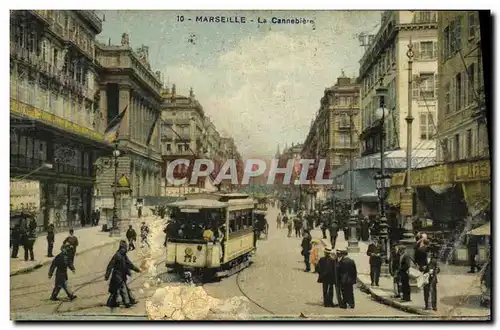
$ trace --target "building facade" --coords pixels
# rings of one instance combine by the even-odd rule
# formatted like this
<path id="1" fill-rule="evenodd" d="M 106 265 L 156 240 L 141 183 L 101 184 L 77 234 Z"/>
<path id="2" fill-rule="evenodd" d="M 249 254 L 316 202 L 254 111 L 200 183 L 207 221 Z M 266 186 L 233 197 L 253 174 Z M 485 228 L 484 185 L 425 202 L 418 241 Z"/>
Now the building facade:
<path id="1" fill-rule="evenodd" d="M 93 163 L 101 153 L 111 152 L 110 146 L 103 142 L 103 127 L 100 121 L 102 111 L 99 99 L 98 67 L 94 44 L 95 36 L 101 32 L 102 26 L 100 19 L 92 11 L 52 10 L 19 10 L 10 12 L 10 170 L 12 195 L 10 211 L 30 211 L 37 214 L 38 230 L 43 230 L 51 223 L 60 228 L 72 227 L 89 224 L 93 201 L 92 197 L 95 186 Z M 19 200 L 18 196 L 26 196 L 29 200 Z"/>
<path id="2" fill-rule="evenodd" d="M 96 44 L 96 53 L 100 67 L 100 107 L 102 114 L 102 127 L 106 127 L 113 118 L 126 109 L 125 115 L 119 128 L 118 145 L 122 154 L 118 160 L 118 177 L 125 175 L 130 181 L 133 201 L 149 196 L 160 196 L 161 164 L 159 122 L 155 124 L 156 116 L 160 115 L 162 99 L 161 92 L 162 84 L 159 71 L 152 72 L 149 62 L 147 45 L 135 50 L 130 47 L 128 34 L 122 34 L 121 45 L 112 45 Z M 101 167 L 97 173 L 98 188 L 96 196 L 100 208 L 108 210 L 112 209 L 113 198 L 114 168 L 107 168 Z M 136 212 L 136 207 L 131 207 L 132 217 Z M 153 131 L 148 145 L 147 141 L 152 128 Z M 110 158 L 111 152 L 105 159 Z"/>
<path id="3" fill-rule="evenodd" d="M 489 149 L 487 123 L 485 112 L 485 101 L 479 15 L 478 11 L 440 11 L 438 25 L 439 65 L 439 85 L 440 89 L 438 119 L 439 117 L 438 135 L 440 142 L 438 152 L 438 162 L 447 162 L 489 156 Z"/>
<path id="4" fill-rule="evenodd" d="M 407 51 L 411 40 L 414 54 L 413 61 L 411 95 L 413 121 L 412 147 L 415 152 L 414 158 L 435 158 L 438 98 L 438 72 L 437 11 L 385 11 L 382 16 L 380 29 L 372 39 L 360 62 L 360 71 L 362 126 L 361 138 L 362 142 L 362 155 L 374 154 L 380 150 L 379 122 L 375 115 L 376 111 L 380 106 L 380 100 L 376 93 L 377 88 L 382 87 L 387 89 L 387 94 L 385 98 L 386 119 L 384 124 L 385 132 L 385 150 L 407 149 L 407 125 L 405 118 L 408 113 L 409 97 L 408 62 Z M 417 150 L 426 150 L 419 154 Z"/>

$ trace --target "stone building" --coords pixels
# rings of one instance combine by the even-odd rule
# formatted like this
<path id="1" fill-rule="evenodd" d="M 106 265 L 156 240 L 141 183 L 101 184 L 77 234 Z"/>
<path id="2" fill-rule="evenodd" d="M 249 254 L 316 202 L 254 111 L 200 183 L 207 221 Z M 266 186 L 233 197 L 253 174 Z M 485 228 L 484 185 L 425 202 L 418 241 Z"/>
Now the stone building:
<path id="1" fill-rule="evenodd" d="M 118 177 L 125 175 L 130 180 L 133 202 L 151 196 L 160 196 L 161 164 L 159 119 L 154 127 L 151 142 L 147 146 L 147 139 L 157 117 L 159 118 L 162 101 L 161 91 L 162 83 L 159 71 L 153 73 L 148 58 L 148 47 L 144 45 L 135 51 L 130 47 L 128 34 L 122 34 L 121 45 L 105 45 L 100 43 L 96 44 L 96 55 L 98 59 L 100 74 L 100 106 L 103 122 L 101 127 L 106 127 L 109 122 L 126 108 L 127 110 L 120 126 L 118 138 L 118 145 L 122 154 L 118 160 Z M 97 194 L 98 206 L 104 209 L 112 209 L 113 197 L 114 168 L 101 167 L 97 174 L 98 189 Z M 133 217 L 137 209 L 132 206 L 131 210 Z"/>
<path id="2" fill-rule="evenodd" d="M 380 28 L 360 61 L 360 70 L 362 125 L 361 139 L 362 143 L 362 156 L 377 153 L 380 149 L 380 142 L 378 126 L 378 120 L 375 116 L 375 112 L 380 106 L 380 101 L 376 93 L 377 88 L 384 87 L 388 90 L 385 98 L 386 118 L 384 125 L 385 131 L 385 149 L 389 151 L 400 149 L 405 152 L 407 145 L 407 125 L 405 118 L 408 112 L 409 87 L 408 82 L 408 45 L 411 39 L 414 53 L 412 75 L 412 111 L 414 119 L 413 124 L 412 144 L 414 164 L 422 163 L 428 165 L 428 160 L 435 158 L 435 136 L 437 124 L 438 92 L 437 57 L 437 11 L 386 11 L 382 15 Z"/>
<path id="3" fill-rule="evenodd" d="M 440 144 L 438 155 L 438 162 L 445 162 L 489 156 L 489 148 L 487 128 L 487 122 L 485 114 L 485 101 L 479 15 L 478 11 L 440 11 L 438 23 L 438 43 L 440 51 L 439 56 L 439 102 L 440 106 L 438 113 L 439 122 L 438 129 Z"/>
<path id="4" fill-rule="evenodd" d="M 98 66 L 94 46 L 95 36 L 101 32 L 102 23 L 92 10 L 16 10 L 10 12 L 10 171 L 13 192 L 11 211 L 23 210 L 26 203 L 16 201 L 17 196 L 22 195 L 30 197 L 29 205 L 35 205 L 39 230 L 44 230 L 50 222 L 57 227 L 70 227 L 88 224 L 93 202 L 92 197 L 95 183 L 93 164 L 100 153 L 111 153 L 111 147 L 103 141 L 102 109 L 99 99 Z M 40 198 L 36 204 L 32 198 Z M 18 185 L 20 178 L 24 183 Z"/>
<path id="5" fill-rule="evenodd" d="M 330 172 L 339 167 L 348 164 L 352 156 L 356 158 L 360 152 L 359 140 L 358 136 L 361 129 L 360 100 L 359 96 L 360 88 L 355 79 L 347 77 L 342 72 L 342 76 L 338 77 L 335 85 L 326 89 L 320 103 L 320 107 L 313 121 L 302 151 L 302 158 L 317 159 L 326 159 L 328 167 L 325 172 Z M 321 186 L 317 195 L 320 199 L 325 199 L 327 195 L 325 186 Z"/>

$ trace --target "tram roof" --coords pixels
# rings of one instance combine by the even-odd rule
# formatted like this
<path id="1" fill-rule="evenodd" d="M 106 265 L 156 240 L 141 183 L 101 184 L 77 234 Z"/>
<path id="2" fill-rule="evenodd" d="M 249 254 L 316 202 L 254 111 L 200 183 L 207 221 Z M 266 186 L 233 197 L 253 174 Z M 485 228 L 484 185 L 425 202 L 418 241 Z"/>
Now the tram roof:
<path id="1" fill-rule="evenodd" d="M 172 207 L 199 209 L 208 208 L 223 208 L 228 206 L 228 203 L 220 202 L 216 200 L 208 199 L 190 199 L 192 200 L 187 200 L 175 202 L 171 203 L 166 206 L 171 207 Z"/>

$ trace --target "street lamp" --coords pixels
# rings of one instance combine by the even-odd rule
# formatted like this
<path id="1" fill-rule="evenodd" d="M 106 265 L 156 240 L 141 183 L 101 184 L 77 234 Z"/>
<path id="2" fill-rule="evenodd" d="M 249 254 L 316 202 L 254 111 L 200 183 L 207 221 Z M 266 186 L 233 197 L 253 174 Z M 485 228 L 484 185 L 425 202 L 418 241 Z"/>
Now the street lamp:
<path id="1" fill-rule="evenodd" d="M 107 157 L 100 158 L 98 163 L 94 164 L 96 170 L 103 171 L 110 168 L 114 167 L 114 182 L 112 186 L 114 187 L 113 192 L 113 204 L 112 227 L 110 230 L 110 236 L 120 236 L 120 229 L 118 225 L 119 220 L 117 208 L 118 206 L 118 190 L 119 186 L 118 181 L 118 165 L 119 167 L 118 158 L 120 157 L 121 153 L 118 147 L 118 141 L 116 141 L 114 145 L 114 149 L 112 153 L 112 157 L 111 159 Z"/>
<path id="2" fill-rule="evenodd" d="M 335 182 L 330 186 L 329 191 L 331 192 L 332 200 L 332 209 L 333 217 L 332 221 L 335 223 L 337 222 L 336 217 L 336 206 L 335 193 L 338 192 L 344 191 L 344 184 L 339 182 Z"/>
<path id="3" fill-rule="evenodd" d="M 387 109 L 385 106 L 385 98 L 387 94 L 387 88 L 381 87 L 376 89 L 376 93 L 379 98 L 380 104 L 380 108 L 376 110 L 375 115 L 380 122 L 379 136 L 380 138 L 379 142 L 380 146 L 380 172 L 375 178 L 377 185 L 380 215 L 379 216 L 379 229 L 377 235 L 382 242 L 384 247 L 383 256 L 383 260 L 385 260 L 382 267 L 381 273 L 385 274 L 388 273 L 387 264 L 388 240 L 388 226 L 385 211 L 385 201 L 387 197 L 387 192 L 386 188 L 390 186 L 390 174 L 386 174 L 385 169 L 385 124 L 385 120 Z"/>

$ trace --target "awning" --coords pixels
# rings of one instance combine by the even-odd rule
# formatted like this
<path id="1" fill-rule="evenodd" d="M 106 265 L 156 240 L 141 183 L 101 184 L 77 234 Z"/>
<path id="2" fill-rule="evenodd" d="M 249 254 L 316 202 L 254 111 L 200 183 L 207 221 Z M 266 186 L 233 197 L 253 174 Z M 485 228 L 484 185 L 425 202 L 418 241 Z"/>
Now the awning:
<path id="1" fill-rule="evenodd" d="M 491 236 L 491 225 L 490 227 L 491 222 L 489 222 L 485 224 L 468 232 L 467 234 L 469 235 L 480 236 Z"/>

